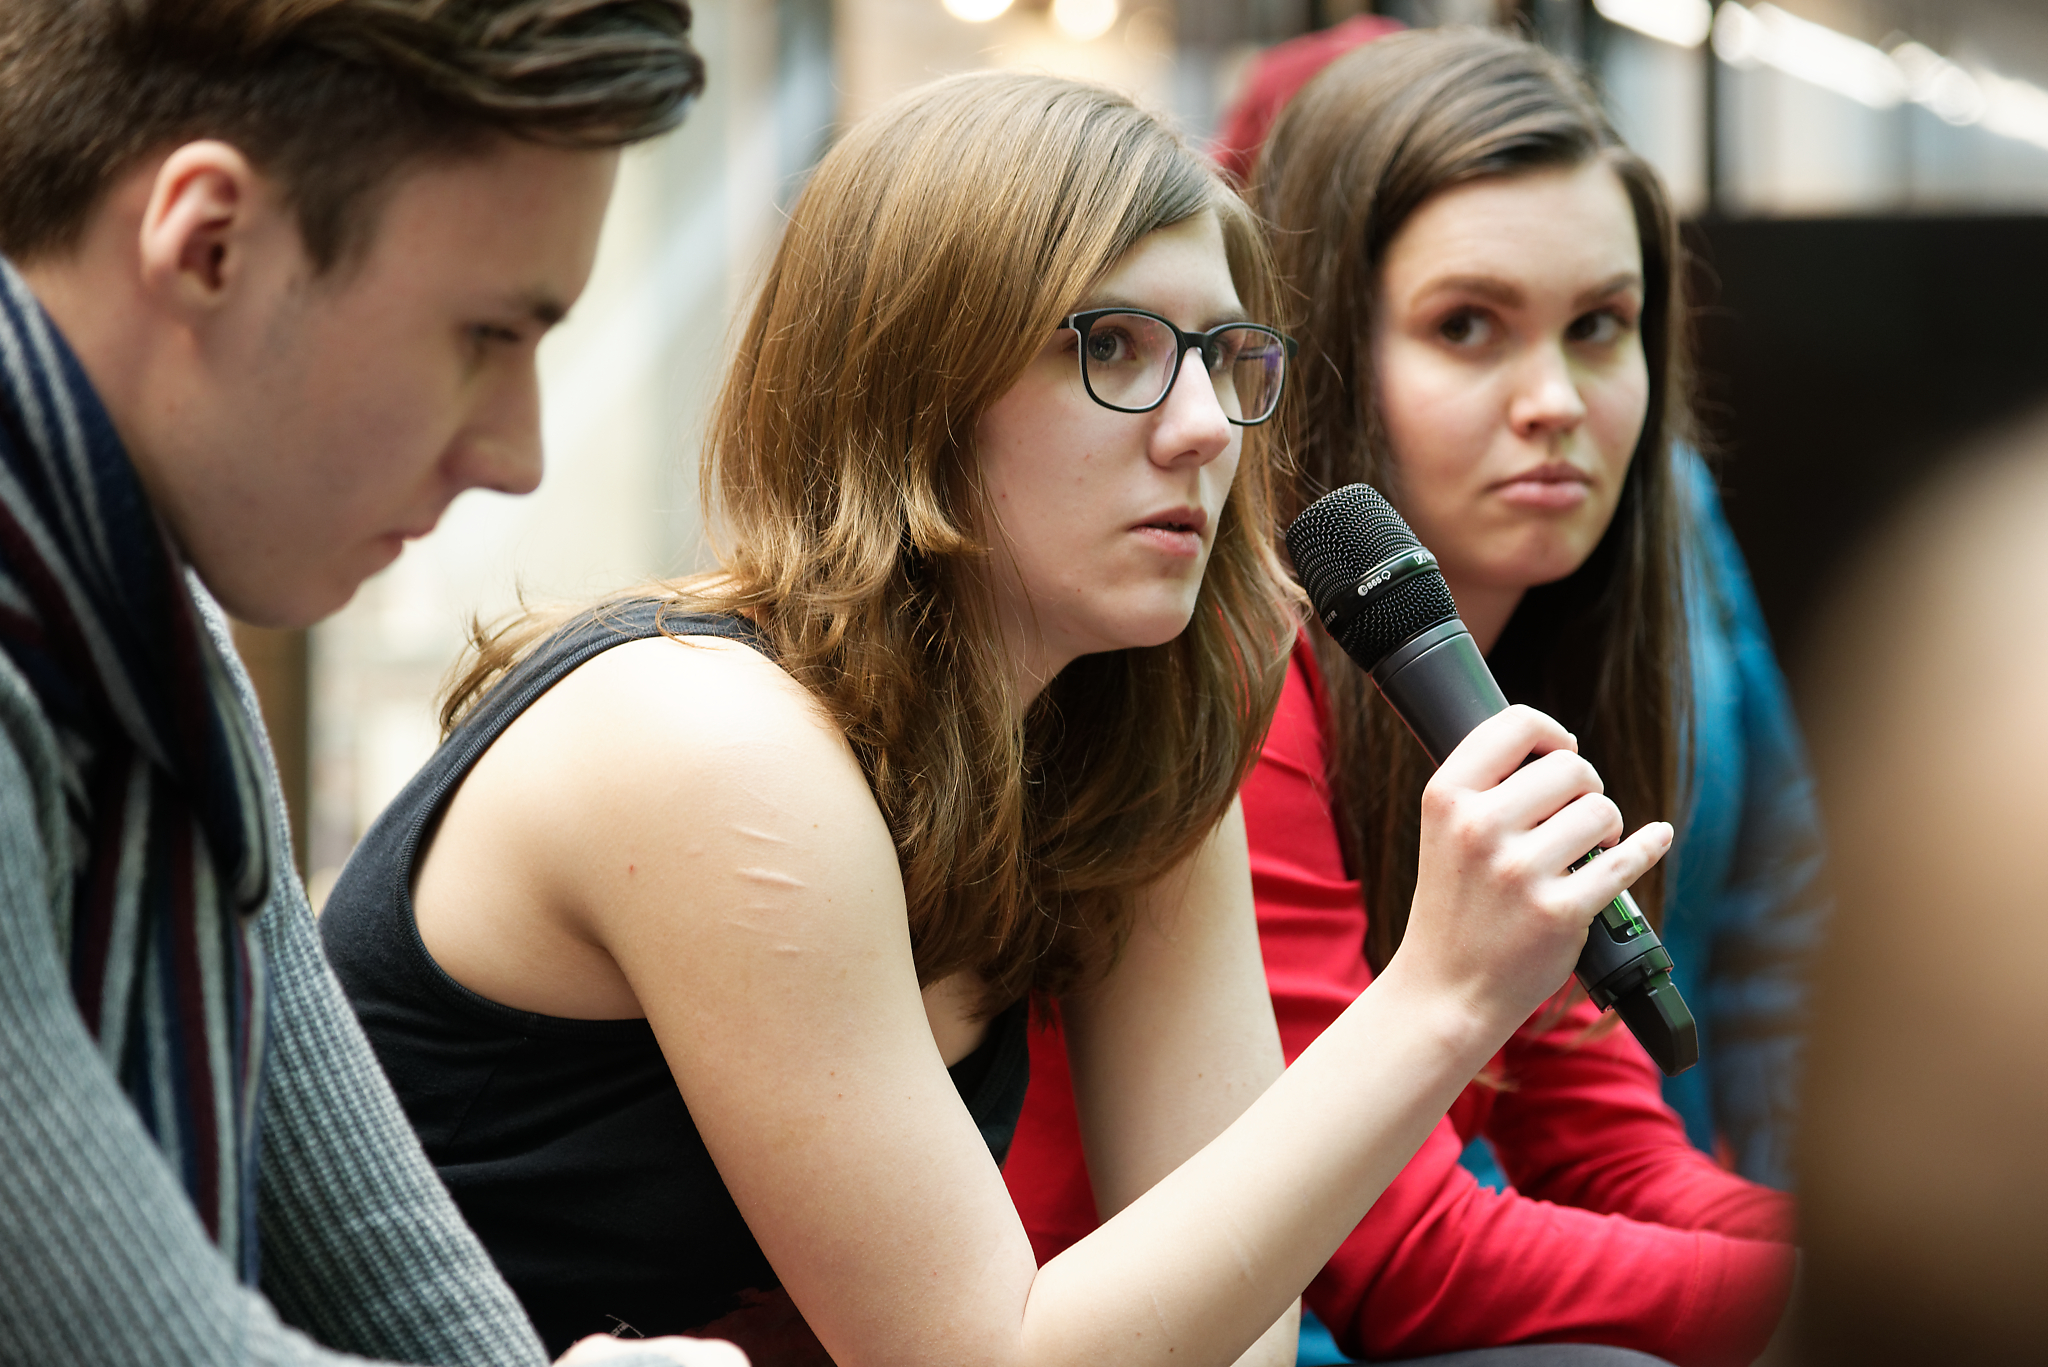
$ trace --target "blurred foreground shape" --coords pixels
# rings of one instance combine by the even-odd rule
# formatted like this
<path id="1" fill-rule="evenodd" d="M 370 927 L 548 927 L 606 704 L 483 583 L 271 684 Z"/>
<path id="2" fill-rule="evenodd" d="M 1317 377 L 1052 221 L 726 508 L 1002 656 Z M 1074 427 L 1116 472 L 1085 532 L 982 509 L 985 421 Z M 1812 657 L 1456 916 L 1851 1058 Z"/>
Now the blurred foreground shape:
<path id="1" fill-rule="evenodd" d="M 2040 1156 L 2048 1122 L 2048 611 L 2048 410 L 1980 448 L 1918 495 L 1865 550 L 1818 643 L 1810 718 L 1839 891 L 1835 934 L 1818 976 L 1800 1177 L 1807 1265 L 1802 1334 L 1806 1364 L 2024 1364 L 2048 1358 L 2048 1169 Z"/>

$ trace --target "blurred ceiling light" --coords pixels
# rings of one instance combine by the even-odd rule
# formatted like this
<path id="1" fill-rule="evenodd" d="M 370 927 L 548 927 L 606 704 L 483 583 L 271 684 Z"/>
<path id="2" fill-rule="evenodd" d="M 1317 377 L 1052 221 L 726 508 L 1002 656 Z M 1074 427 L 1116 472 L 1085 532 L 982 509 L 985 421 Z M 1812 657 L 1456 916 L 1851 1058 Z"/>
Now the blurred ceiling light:
<path id="1" fill-rule="evenodd" d="M 1713 25 L 1714 13 L 1710 0 L 1594 0 L 1594 7 L 1602 17 L 1613 23 L 1662 41 L 1686 48 L 1696 48 L 1706 40 Z"/>
<path id="2" fill-rule="evenodd" d="M 1722 60 L 1743 69 L 1763 64 L 1876 109 L 1894 108 L 1908 98 L 1907 80 L 1899 65 L 1884 51 L 1821 25 L 1800 19 L 1766 2 L 1751 8 L 1729 0 L 1718 9 L 1712 31 L 1714 51 Z"/>
<path id="3" fill-rule="evenodd" d="M 943 0 L 944 8 L 955 17 L 964 21 L 977 23 L 991 21 L 1010 9 L 1012 0 Z"/>
<path id="4" fill-rule="evenodd" d="M 1053 0 L 1052 17 L 1057 27 L 1070 38 L 1082 41 L 1092 40 L 1108 32 L 1118 17 L 1118 0 Z"/>
<path id="5" fill-rule="evenodd" d="M 1720 59 L 1743 70 L 1765 65 L 1852 98 L 1874 109 L 1890 109 L 1909 99 L 1956 126 L 1974 126 L 2048 150 L 2048 89 L 1983 70 L 1968 70 L 1918 42 L 1902 42 L 1887 53 L 1820 25 L 1794 17 L 1766 3 L 1750 7 L 1728 0 L 1716 12 L 1712 29 L 1713 50 Z M 1603 14 L 1617 0 L 1594 0 Z"/>
<path id="6" fill-rule="evenodd" d="M 1760 65 L 1759 51 L 1764 43 L 1761 22 L 1740 4 L 1724 3 L 1717 12 L 1711 34 L 1713 50 L 1720 60 L 1740 69 L 1748 70 Z"/>
<path id="7" fill-rule="evenodd" d="M 1992 131 L 2048 150 L 2048 91 L 2027 82 L 1980 71 L 1974 77 L 1983 92 L 1985 104 L 1982 126 Z"/>
<path id="8" fill-rule="evenodd" d="M 1981 83 L 1967 71 L 1921 44 L 1909 41 L 1895 46 L 1890 54 L 1906 81 L 1910 98 L 1953 125 L 1966 126 L 1983 122 L 1988 111 L 1988 102 Z"/>

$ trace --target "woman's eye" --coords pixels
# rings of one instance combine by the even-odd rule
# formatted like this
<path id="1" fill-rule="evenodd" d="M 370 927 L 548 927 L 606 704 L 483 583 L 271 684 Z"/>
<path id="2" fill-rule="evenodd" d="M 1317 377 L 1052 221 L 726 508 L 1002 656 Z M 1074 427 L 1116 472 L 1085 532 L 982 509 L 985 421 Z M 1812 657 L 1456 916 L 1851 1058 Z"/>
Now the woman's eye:
<path id="1" fill-rule="evenodd" d="M 1438 326 L 1439 337 L 1454 346 L 1471 347 L 1485 344 L 1493 339 L 1493 326 L 1489 319 L 1475 310 L 1460 310 L 1445 318 Z"/>
<path id="2" fill-rule="evenodd" d="M 469 333 L 472 342 L 480 348 L 489 344 L 516 345 L 522 340 L 519 333 L 509 328 L 492 324 L 478 324 L 470 326 Z"/>
<path id="3" fill-rule="evenodd" d="M 1096 363 L 1111 364 L 1127 359 L 1130 354 L 1129 339 L 1118 330 L 1094 330 L 1089 333 L 1087 341 L 1089 360 Z"/>
<path id="4" fill-rule="evenodd" d="M 1234 368 L 1248 353 L 1261 336 L 1245 330 L 1232 329 L 1218 334 L 1211 338 L 1205 356 L 1211 374 L 1222 374 Z"/>
<path id="5" fill-rule="evenodd" d="M 1581 317 L 1574 321 L 1566 332 L 1569 341 L 1605 346 L 1618 340 L 1630 330 L 1632 322 L 1614 311 L 1604 310 Z"/>

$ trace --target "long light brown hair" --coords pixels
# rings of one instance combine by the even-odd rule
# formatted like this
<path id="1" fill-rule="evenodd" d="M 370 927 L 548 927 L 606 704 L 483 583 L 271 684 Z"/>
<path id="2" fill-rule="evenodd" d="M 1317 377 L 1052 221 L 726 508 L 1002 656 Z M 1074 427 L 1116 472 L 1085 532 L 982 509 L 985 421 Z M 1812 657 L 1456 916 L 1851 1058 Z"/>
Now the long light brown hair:
<path id="1" fill-rule="evenodd" d="M 1688 692 L 1680 551 L 1686 530 L 1672 448 L 1689 423 L 1682 256 L 1676 221 L 1657 173 L 1624 146 L 1589 91 L 1565 64 L 1528 41 L 1478 30 L 1440 29 L 1385 37 L 1340 58 L 1306 86 L 1280 116 L 1254 170 L 1252 200 L 1272 224 L 1277 258 L 1301 351 L 1295 406 L 1297 477 L 1281 508 L 1286 517 L 1328 489 L 1361 480 L 1401 505 L 1401 478 L 1374 395 L 1371 340 L 1380 269 L 1389 245 L 1414 212 L 1437 191 L 1471 181 L 1597 161 L 1614 169 L 1633 206 L 1644 269 L 1645 305 L 1640 325 L 1650 380 L 1648 411 L 1612 521 L 1588 560 L 1570 576 L 1526 593 L 1489 659 L 1506 696 L 1548 712 L 1574 731 L 1629 826 L 1675 815 Z M 1311 633 L 1332 706 L 1330 773 L 1345 854 L 1372 911 L 1367 957 L 1382 968 L 1401 941 L 1417 878 L 1420 797 L 1432 770 L 1427 758 L 1366 678 L 1323 632 Z M 1661 917 L 1664 868 L 1638 882 L 1635 894 L 1654 923 Z"/>
<path id="2" fill-rule="evenodd" d="M 815 695 L 851 741 L 896 842 L 920 981 L 972 968 L 989 983 L 986 1006 L 1081 985 L 1112 962 L 1127 933 L 1137 890 L 1189 856 L 1230 807 L 1275 703 L 1296 618 L 1288 581 L 1271 547 L 1271 461 L 1264 429 L 1250 429 L 1189 628 L 1165 645 L 1085 656 L 1064 669 L 1022 715 L 1000 641 L 986 567 L 995 549 L 973 445 L 977 424 L 1097 279 L 1148 233 L 1206 211 L 1218 215 L 1235 286 L 1253 318 L 1274 308 L 1270 260 L 1254 219 L 1212 168 L 1153 117 L 1105 89 L 1039 75 L 983 74 L 942 80 L 899 99 L 853 128 L 819 166 L 795 206 L 720 393 L 702 473 L 704 503 L 715 515 L 721 572 L 658 589 L 689 609 L 744 612 L 766 632 L 781 666 Z M 532 614 L 486 634 L 443 708 L 448 725 L 558 620 Z"/>

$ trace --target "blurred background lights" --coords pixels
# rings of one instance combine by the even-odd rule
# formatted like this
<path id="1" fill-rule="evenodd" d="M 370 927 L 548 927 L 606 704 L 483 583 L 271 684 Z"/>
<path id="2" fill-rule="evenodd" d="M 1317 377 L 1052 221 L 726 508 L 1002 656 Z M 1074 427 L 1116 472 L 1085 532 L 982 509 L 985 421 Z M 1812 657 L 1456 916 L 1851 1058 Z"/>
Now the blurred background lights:
<path id="1" fill-rule="evenodd" d="M 1749 6 L 1729 0 L 1716 11 L 1711 26 L 1712 49 L 1721 60 L 1742 70 L 1768 67 L 1882 111 L 1911 100 L 1955 126 L 1980 126 L 1990 132 L 2048 149 L 2048 89 L 1983 70 L 1969 70 L 1918 42 L 1904 41 L 1887 52 L 1826 27 L 1797 17 L 1766 3 Z M 1647 33 L 1648 27 L 1620 17 L 1614 8 L 1657 8 L 1663 0 L 1594 0 L 1603 16 Z"/>
<path id="2" fill-rule="evenodd" d="M 1824 26 L 1794 16 L 1768 3 L 1749 8 L 1732 1 L 1721 6 L 1712 28 L 1714 51 L 1722 60 L 1741 69 L 1765 65 L 1878 110 L 1896 107 L 1907 98 L 1907 82 L 1897 63 L 1884 51 Z"/>
<path id="3" fill-rule="evenodd" d="M 1910 98 L 1953 125 L 1966 126 L 1982 122 L 1987 112 L 1987 102 L 1981 84 L 1965 70 L 1921 44 L 1909 41 L 1892 48 L 1890 55 L 1906 81 Z"/>
<path id="4" fill-rule="evenodd" d="M 1761 22 L 1741 4 L 1727 3 L 1720 7 L 1711 32 L 1713 48 L 1719 59 L 1741 69 L 1752 69 L 1761 64 L 1761 51 L 1765 42 Z"/>
<path id="5" fill-rule="evenodd" d="M 955 17 L 965 21 L 977 23 L 990 21 L 1000 16 L 1011 7 L 1012 0 L 943 0 L 944 8 Z"/>
<path id="6" fill-rule="evenodd" d="M 1076 40 L 1087 41 L 1103 35 L 1114 25 L 1118 16 L 1118 0 L 1053 0 L 1052 17 L 1055 24 L 1065 35 Z"/>
<path id="7" fill-rule="evenodd" d="M 1983 72 L 1974 78 L 1983 91 L 1985 106 L 1982 123 L 1986 129 L 2048 150 L 2048 91 L 2030 83 Z"/>
<path id="8" fill-rule="evenodd" d="M 1601 16 L 1610 22 L 1664 42 L 1687 48 L 1696 48 L 1707 39 L 1714 22 L 1714 13 L 1710 0 L 1594 0 L 1594 7 Z"/>

